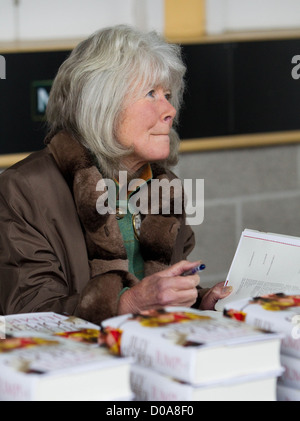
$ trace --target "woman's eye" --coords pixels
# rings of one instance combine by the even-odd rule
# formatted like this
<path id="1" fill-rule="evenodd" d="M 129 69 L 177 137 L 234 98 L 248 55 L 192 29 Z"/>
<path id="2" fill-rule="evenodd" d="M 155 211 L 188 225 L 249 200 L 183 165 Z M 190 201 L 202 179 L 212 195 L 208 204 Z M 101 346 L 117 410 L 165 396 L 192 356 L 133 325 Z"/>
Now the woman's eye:
<path id="1" fill-rule="evenodd" d="M 152 98 L 154 98 L 156 94 L 156 90 L 154 89 L 153 89 L 149 91 L 146 96 L 148 96 Z M 171 92 L 165 92 L 164 95 L 167 100 L 170 101 L 171 97 L 172 97 Z"/>
<path id="2" fill-rule="evenodd" d="M 147 96 L 149 96 L 153 98 L 155 93 L 155 92 L 154 88 L 153 90 L 150 90 L 147 94 Z"/>

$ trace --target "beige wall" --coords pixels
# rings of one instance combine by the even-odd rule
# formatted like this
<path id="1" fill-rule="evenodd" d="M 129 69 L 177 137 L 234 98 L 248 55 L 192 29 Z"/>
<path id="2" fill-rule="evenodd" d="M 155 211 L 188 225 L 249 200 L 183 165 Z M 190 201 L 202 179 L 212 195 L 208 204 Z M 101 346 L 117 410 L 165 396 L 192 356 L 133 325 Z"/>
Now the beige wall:
<path id="1" fill-rule="evenodd" d="M 201 278 L 205 285 L 210 285 L 220 280 L 224 280 L 228 271 L 240 236 L 243 229 L 247 228 L 284 234 L 300 236 L 300 145 L 287 145 L 283 146 L 271 146 L 263 148 L 236 149 L 184 154 L 180 154 L 180 161 L 174 171 L 182 178 L 204 178 L 205 200 L 204 220 L 201 225 L 193 227 L 196 235 L 196 247 L 190 258 L 201 259 L 206 263 L 207 267 Z"/>

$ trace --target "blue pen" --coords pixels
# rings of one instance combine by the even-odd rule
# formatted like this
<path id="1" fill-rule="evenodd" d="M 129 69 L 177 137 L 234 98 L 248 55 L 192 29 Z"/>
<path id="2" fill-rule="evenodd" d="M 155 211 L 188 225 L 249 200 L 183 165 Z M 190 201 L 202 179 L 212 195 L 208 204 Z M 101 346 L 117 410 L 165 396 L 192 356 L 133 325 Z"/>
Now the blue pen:
<path id="1" fill-rule="evenodd" d="M 185 276 L 192 275 L 200 271 L 204 270 L 206 266 L 204 265 L 206 264 L 200 264 L 200 265 L 193 268 L 183 273 L 181 276 Z"/>

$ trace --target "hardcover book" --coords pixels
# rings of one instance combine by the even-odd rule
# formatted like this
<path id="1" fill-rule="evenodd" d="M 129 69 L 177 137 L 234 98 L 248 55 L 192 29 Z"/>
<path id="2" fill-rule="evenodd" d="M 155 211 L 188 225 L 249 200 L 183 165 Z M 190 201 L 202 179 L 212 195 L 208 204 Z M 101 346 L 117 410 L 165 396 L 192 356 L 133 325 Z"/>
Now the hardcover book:
<path id="1" fill-rule="evenodd" d="M 144 401 L 241 401 L 276 401 L 276 389 L 277 377 L 282 372 L 277 370 L 260 374 L 250 375 L 237 377 L 211 383 L 205 383 L 194 386 L 190 384 L 176 380 L 174 377 L 166 376 L 151 369 L 134 364 L 131 370 L 130 380 L 132 390 L 135 396 L 135 400 Z"/>
<path id="2" fill-rule="evenodd" d="M 300 357 L 300 294 L 273 293 L 235 301 L 226 304 L 223 311 L 225 316 L 234 319 L 244 322 L 250 325 L 258 327 L 269 331 L 282 333 L 281 352 L 293 356 Z"/>
<path id="3" fill-rule="evenodd" d="M 199 311 L 184 307 L 155 310 L 134 315 L 129 314 L 108 319 L 103 322 L 102 331 L 103 338 L 110 335 L 110 331 L 118 330 L 119 334 L 118 341 L 121 355 L 134 358 L 136 363 L 192 384 L 199 384 L 208 383 L 255 373 L 259 374 L 267 371 L 278 370 L 280 366 L 279 354 L 280 338 L 278 334 L 266 333 L 245 324 L 221 317 L 215 316 L 213 312 L 203 314 Z"/>
<path id="4" fill-rule="evenodd" d="M 55 335 L 64 337 L 68 337 L 83 342 L 97 343 L 97 339 L 99 332 L 99 326 L 77 317 L 64 315 L 52 312 L 35 312 L 31 313 L 15 314 L 4 316 L 0 316 L 0 338 L 4 338 L 8 335 L 16 336 L 20 335 L 23 336 L 25 335 L 30 336 L 40 334 Z"/>

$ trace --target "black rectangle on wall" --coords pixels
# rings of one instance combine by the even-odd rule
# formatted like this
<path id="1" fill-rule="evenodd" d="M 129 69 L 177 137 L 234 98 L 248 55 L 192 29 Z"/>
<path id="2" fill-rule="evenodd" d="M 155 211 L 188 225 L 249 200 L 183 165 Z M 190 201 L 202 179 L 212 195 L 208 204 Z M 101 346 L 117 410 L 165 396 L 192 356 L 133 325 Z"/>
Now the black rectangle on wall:
<path id="1" fill-rule="evenodd" d="M 210 137 L 292 130 L 300 130 L 300 78 L 295 78 L 300 71 L 296 69 L 297 63 L 291 60 L 298 55 L 300 60 L 300 38 L 280 40 L 228 42 L 182 45 L 184 60 L 187 66 L 186 85 L 183 108 L 179 117 L 178 131 L 182 139 L 198 139 Z M 46 131 L 44 113 L 51 85 L 59 67 L 69 54 L 71 50 L 61 51 L 30 52 L 1 54 L 5 60 L 5 79 L 0 79 L 0 154 L 27 152 L 43 148 L 43 142 Z"/>

